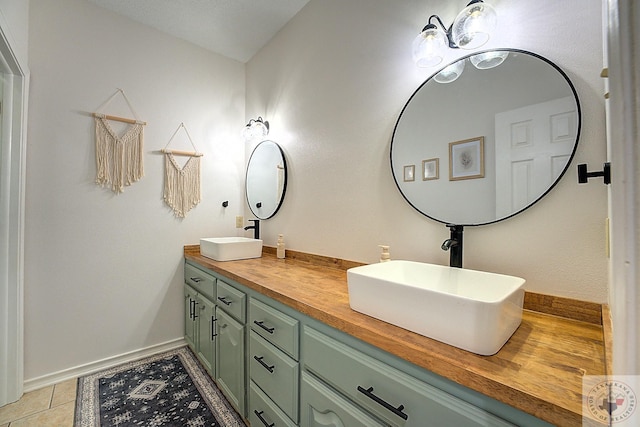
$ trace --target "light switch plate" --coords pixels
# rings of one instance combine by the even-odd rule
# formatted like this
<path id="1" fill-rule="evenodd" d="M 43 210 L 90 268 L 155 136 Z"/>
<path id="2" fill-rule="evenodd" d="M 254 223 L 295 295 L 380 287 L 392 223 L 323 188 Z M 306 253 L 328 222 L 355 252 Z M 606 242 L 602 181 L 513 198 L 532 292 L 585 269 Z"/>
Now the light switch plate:
<path id="1" fill-rule="evenodd" d="M 236 228 L 242 228 L 244 223 L 244 221 L 243 216 L 236 216 Z"/>

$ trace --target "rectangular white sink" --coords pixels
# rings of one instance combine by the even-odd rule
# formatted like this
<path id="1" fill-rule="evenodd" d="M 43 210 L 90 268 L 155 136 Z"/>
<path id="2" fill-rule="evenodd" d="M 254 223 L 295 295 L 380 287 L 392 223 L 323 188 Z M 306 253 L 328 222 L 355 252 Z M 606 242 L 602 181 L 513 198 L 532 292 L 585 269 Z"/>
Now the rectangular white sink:
<path id="1" fill-rule="evenodd" d="M 517 277 L 409 261 L 394 260 L 386 262 L 351 268 L 347 272 L 350 306 L 354 310 L 428 337 L 477 354 L 490 355 L 497 353 L 521 324 L 525 280 Z"/>
<path id="2" fill-rule="evenodd" d="M 243 237 L 218 237 L 214 238 L 200 238 L 200 251 L 201 255 L 219 261 L 228 261 L 255 258 L 261 257 L 263 240 Z"/>

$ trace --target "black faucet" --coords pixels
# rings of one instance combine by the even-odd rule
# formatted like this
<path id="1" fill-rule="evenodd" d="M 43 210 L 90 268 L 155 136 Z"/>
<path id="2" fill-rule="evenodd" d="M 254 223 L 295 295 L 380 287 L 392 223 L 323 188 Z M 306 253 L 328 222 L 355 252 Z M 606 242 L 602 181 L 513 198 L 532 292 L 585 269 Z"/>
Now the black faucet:
<path id="1" fill-rule="evenodd" d="M 450 227 L 451 237 L 445 240 L 441 246 L 444 251 L 450 250 L 450 266 L 453 267 L 462 268 L 463 240 L 463 226 L 461 225 L 448 224 L 446 225 L 449 229 Z"/>
<path id="2" fill-rule="evenodd" d="M 253 225 L 244 227 L 244 230 L 248 230 L 253 229 L 254 231 L 254 239 L 260 239 L 260 221 L 257 219 L 252 219 L 248 221 L 250 221 L 254 223 Z"/>

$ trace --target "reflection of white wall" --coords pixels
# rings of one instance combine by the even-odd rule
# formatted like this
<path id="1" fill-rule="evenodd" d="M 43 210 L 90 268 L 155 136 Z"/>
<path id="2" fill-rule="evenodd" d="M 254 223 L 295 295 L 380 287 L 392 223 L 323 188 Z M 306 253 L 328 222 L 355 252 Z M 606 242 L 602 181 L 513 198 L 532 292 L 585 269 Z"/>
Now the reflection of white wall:
<path id="1" fill-rule="evenodd" d="M 534 57 L 521 54 L 511 54 L 503 64 L 496 68 L 485 70 L 476 70 L 468 61 L 460 78 L 450 84 L 441 84 L 432 80 L 426 83 L 413 98 L 403 113 L 394 135 L 394 172 L 397 177 L 402 177 L 402 166 L 408 164 L 415 164 L 417 168 L 421 168 L 422 160 L 435 157 L 440 158 L 441 179 L 432 181 L 417 180 L 410 183 L 399 182 L 404 193 L 416 207 L 435 218 L 446 222 L 467 224 L 491 222 L 496 219 L 495 117 L 496 113 L 572 94 L 570 88 L 561 75 L 545 62 Z M 449 143 L 484 136 L 485 178 L 449 181 Z"/>
<path id="2" fill-rule="evenodd" d="M 254 151 L 249 162 L 246 179 L 247 193 L 247 200 L 253 212 L 257 213 L 259 218 L 266 218 L 270 217 L 278 206 L 284 178 L 282 166 L 283 162 L 281 153 L 278 147 L 274 144 L 270 142 L 262 142 Z M 256 207 L 258 203 L 262 204 L 260 208 Z"/>
<path id="3" fill-rule="evenodd" d="M 278 233 L 283 233 L 290 249 L 365 262 L 378 262 L 380 244 L 390 244 L 392 258 L 447 264 L 449 255 L 439 248 L 449 231 L 442 224 L 425 218 L 406 203 L 393 182 L 389 164 L 389 144 L 396 120 L 408 98 L 429 75 L 429 70 L 417 69 L 411 61 L 410 44 L 430 13 L 436 13 L 450 23 L 462 6 L 456 2 L 431 0 L 427 1 L 348 0 L 340 1 L 312 0 L 247 65 L 247 119 L 261 115 L 271 122 L 270 138 L 281 144 L 286 151 L 290 175 L 285 202 L 276 216 L 263 224 L 265 244 L 275 245 Z M 491 0 L 499 15 L 498 34 L 487 47 L 515 47 L 539 53 L 558 64 L 576 85 L 583 109 L 583 124 L 581 140 L 572 167 L 550 194 L 524 213 L 497 224 L 465 229 L 464 266 L 525 277 L 529 291 L 603 302 L 607 300 L 607 270 L 603 226 L 606 215 L 606 186 L 598 185 L 577 186 L 575 163 L 601 164 L 605 158 L 605 137 L 603 83 L 599 75 L 602 68 L 601 2 L 578 0 L 540 0 L 534 3 L 524 0 Z M 491 93 L 488 99 L 517 97 L 511 93 Z M 461 116 L 450 124 L 455 130 L 464 125 Z M 467 54 L 458 50 L 450 50 L 450 59 Z M 449 102 L 460 104 L 463 100 L 454 96 Z"/>

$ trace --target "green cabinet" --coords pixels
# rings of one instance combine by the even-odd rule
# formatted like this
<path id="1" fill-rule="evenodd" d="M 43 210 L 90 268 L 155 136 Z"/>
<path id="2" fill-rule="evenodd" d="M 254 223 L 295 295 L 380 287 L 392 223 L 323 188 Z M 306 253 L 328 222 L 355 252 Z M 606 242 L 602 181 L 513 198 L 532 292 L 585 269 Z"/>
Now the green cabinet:
<path id="1" fill-rule="evenodd" d="M 215 378 L 218 385 L 221 390 L 240 414 L 245 415 L 245 396 L 246 392 L 245 373 L 245 326 L 239 322 L 235 320 L 223 310 L 218 307 L 217 315 L 218 333 L 217 339 L 216 368 L 216 374 Z"/>
<path id="2" fill-rule="evenodd" d="M 215 368 L 215 348 L 217 332 L 216 329 L 216 307 L 210 300 L 200 295 L 196 298 L 197 324 L 197 341 L 198 343 L 196 353 L 199 359 L 203 364 L 209 373 L 213 373 Z"/>
<path id="3" fill-rule="evenodd" d="M 212 375 L 214 374 L 215 360 L 215 338 L 216 334 L 215 325 L 216 321 L 215 316 L 215 306 L 212 301 L 192 288 L 191 286 L 186 285 L 184 289 L 185 309 L 185 340 L 189 346 L 196 355 L 208 372 Z"/>
<path id="4" fill-rule="evenodd" d="M 215 310 L 216 280 L 214 276 L 190 264 L 185 264 L 185 286 L 184 290 L 185 306 L 185 339 L 187 343 L 209 373 L 214 376 L 215 362 Z"/>
<path id="5" fill-rule="evenodd" d="M 218 386 L 239 413 L 255 427 L 413 427 L 446 426 L 467 427 L 550 426 L 545 422 L 380 350 L 217 273 L 188 261 L 185 265 L 185 339 L 215 380 Z"/>
<path id="6" fill-rule="evenodd" d="M 306 372 L 303 372 L 301 386 L 301 412 L 300 427 L 307 427 L 383 427 L 386 426 L 360 409 L 355 405 Z"/>
<path id="7" fill-rule="evenodd" d="M 243 417 L 245 415 L 246 387 L 246 366 L 245 359 L 246 337 L 245 329 L 246 307 L 246 295 L 233 286 L 189 263 L 185 263 L 185 285 L 184 289 L 185 309 L 185 340 L 204 367 L 230 402 Z"/>
<path id="8" fill-rule="evenodd" d="M 387 364 L 311 328 L 304 327 L 302 347 L 305 349 L 304 368 L 341 393 L 353 402 L 389 426 L 402 427 L 453 426 L 460 427 L 476 427 L 485 426 L 508 427 L 513 425 L 481 409 L 392 367 Z"/>
<path id="9" fill-rule="evenodd" d="M 196 312 L 195 312 L 197 292 L 189 286 L 184 286 L 185 316 L 184 329 L 185 340 L 190 348 L 195 352 L 196 350 L 195 338 L 196 328 Z"/>

